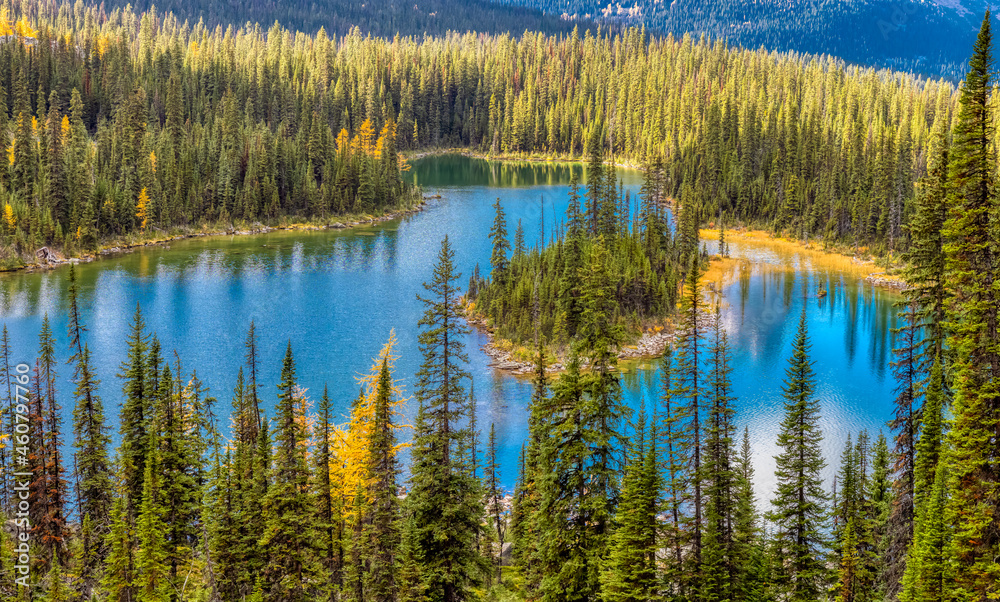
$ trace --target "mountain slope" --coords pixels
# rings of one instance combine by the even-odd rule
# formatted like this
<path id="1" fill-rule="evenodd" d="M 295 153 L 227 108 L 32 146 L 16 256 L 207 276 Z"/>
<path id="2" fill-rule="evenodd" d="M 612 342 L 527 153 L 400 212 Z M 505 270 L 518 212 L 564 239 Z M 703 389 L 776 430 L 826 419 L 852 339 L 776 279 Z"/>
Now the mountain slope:
<path id="1" fill-rule="evenodd" d="M 889 0 L 723 0 L 716 2 L 693 0 L 504 0 L 511 3 L 539 8 L 551 15 L 591 17 L 606 21 L 646 24 L 653 29 L 678 35 L 689 32 L 696 35 L 703 33 L 739 46 L 835 55 L 854 63 L 903 69 L 933 76 L 960 77 L 987 5 L 986 0 L 942 0 L 921 2 Z"/>
<path id="2" fill-rule="evenodd" d="M 570 31 L 575 24 L 530 7 L 494 4 L 485 0 L 158 0 L 139 0 L 135 2 L 112 0 L 107 5 L 123 7 L 130 3 L 136 12 L 146 10 L 154 4 L 158 12 L 172 12 L 180 18 L 194 22 L 200 18 L 210 25 L 241 25 L 247 22 L 259 23 L 266 28 L 276 21 L 291 29 L 314 34 L 321 26 L 330 34 L 343 35 L 356 25 L 365 33 L 386 37 L 429 34 L 438 35 L 450 31 L 475 31 L 491 33 L 509 32 L 518 34 L 528 30 L 554 33 Z"/>

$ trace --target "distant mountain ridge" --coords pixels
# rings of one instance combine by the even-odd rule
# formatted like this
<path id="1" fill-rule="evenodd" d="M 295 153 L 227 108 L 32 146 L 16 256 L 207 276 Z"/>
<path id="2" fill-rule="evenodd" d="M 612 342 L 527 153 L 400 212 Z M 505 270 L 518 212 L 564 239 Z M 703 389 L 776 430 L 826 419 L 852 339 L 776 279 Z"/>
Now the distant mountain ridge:
<path id="1" fill-rule="evenodd" d="M 960 78 L 964 74 L 966 61 L 989 1 L 981 0 L 812 0 L 801 2 L 788 0 L 501 0 L 506 3 L 532 7 L 567 18 L 594 18 L 606 22 L 641 24 L 665 33 L 698 35 L 703 33 L 734 45 L 837 56 L 853 63 L 906 70 L 934 77 Z"/>

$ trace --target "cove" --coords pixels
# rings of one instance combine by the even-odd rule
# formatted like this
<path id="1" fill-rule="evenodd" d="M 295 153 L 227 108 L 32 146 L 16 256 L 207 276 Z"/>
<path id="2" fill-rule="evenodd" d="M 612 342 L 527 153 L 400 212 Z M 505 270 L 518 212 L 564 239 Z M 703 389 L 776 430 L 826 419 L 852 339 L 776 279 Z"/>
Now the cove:
<path id="1" fill-rule="evenodd" d="M 219 401 L 216 412 L 226 417 L 238 369 L 243 363 L 243 341 L 251 319 L 256 322 L 261 354 L 261 394 L 269 414 L 273 411 L 281 360 L 287 341 L 292 342 L 300 382 L 315 403 L 326 384 L 343 420 L 358 391 L 356 376 L 367 370 L 392 330 L 398 339 L 396 377 L 411 395 L 419 360 L 416 325 L 423 309 L 416 297 L 429 277 L 443 236 L 449 235 L 464 282 L 476 264 L 488 271 L 490 245 L 487 236 L 493 217 L 492 202 L 500 197 L 511 237 L 520 219 L 530 247 L 549 237 L 565 212 L 571 174 L 575 171 L 586 182 L 586 169 L 579 164 L 491 162 L 459 155 L 441 155 L 416 160 L 406 176 L 432 197 L 423 211 L 392 221 L 345 231 L 282 231 L 259 235 L 187 239 L 78 266 L 82 312 L 113 439 L 117 445 L 117 410 L 123 394 L 116 374 L 125 355 L 129 325 L 137 302 L 171 360 L 175 349 L 187 376 L 193 370 Z M 750 427 L 759 499 L 772 494 L 775 442 L 783 411 L 781 384 L 799 313 L 806 308 L 821 401 L 828 480 L 832 478 L 846 436 L 863 428 L 875 433 L 891 418 L 893 386 L 889 369 L 897 295 L 867 285 L 861 274 L 823 263 L 809 253 L 733 239 L 730 254 L 748 261 L 736 263 L 721 285 L 724 324 L 732 341 L 737 428 Z M 0 320 L 10 328 L 14 362 L 34 362 L 42 316 L 48 312 L 57 341 L 64 438 L 69 439 L 72 405 L 66 329 L 66 268 L 49 272 L 0 275 Z M 530 382 L 493 370 L 481 348 L 487 339 L 474 330 L 467 339 L 483 446 L 491 422 L 496 425 L 502 481 L 511 490 L 516 482 L 520 449 L 526 433 Z M 630 407 L 651 409 L 659 395 L 658 360 L 622 365 L 626 400 Z M 625 192 L 635 198 L 642 181 L 638 171 L 619 170 Z M 417 403 L 410 400 L 406 420 L 411 420 Z M 821 284 L 831 292 L 824 298 L 815 295 Z"/>

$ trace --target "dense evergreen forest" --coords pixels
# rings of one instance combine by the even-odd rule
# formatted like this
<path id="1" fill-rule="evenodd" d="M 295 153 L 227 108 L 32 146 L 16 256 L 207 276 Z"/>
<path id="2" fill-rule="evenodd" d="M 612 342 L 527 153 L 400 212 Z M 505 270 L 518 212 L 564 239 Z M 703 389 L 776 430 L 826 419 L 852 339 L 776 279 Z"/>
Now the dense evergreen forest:
<path id="1" fill-rule="evenodd" d="M 726 0 L 718 2 L 639 0 L 624 2 L 613 0 L 505 0 L 504 4 L 539 8 L 550 14 L 574 18 L 593 18 L 604 24 L 623 26 L 643 26 L 661 33 L 706 35 L 734 46 L 837 56 L 855 64 L 892 68 L 957 80 L 963 76 L 967 50 L 975 39 L 979 17 L 990 5 L 980 0 L 967 0 L 960 3 L 874 0 L 812 0 L 808 2 L 787 2 L 775 0 Z"/>
<path id="2" fill-rule="evenodd" d="M 846 66 L 840 61 L 744 50 L 687 39 L 651 37 L 636 29 L 613 35 L 461 35 L 415 40 L 294 34 L 277 26 L 215 29 L 186 24 L 169 15 L 30 4 L 8 12 L 7 24 L 20 31 L 0 46 L 0 74 L 6 107 L 0 127 L 11 137 L 7 170 L 0 169 L 4 194 L 3 246 L 7 255 L 30 254 L 43 244 L 88 250 L 103 240 L 177 226 L 370 212 L 396 205 L 406 194 L 400 182 L 394 150 L 462 146 L 493 154 L 532 154 L 586 157 L 595 139 L 608 160 L 663 161 L 666 195 L 696 207 L 699 223 L 723 214 L 728 223 L 755 224 L 886 251 L 905 249 L 914 183 L 926 174 L 931 129 L 950 129 L 957 95 L 952 85 L 901 74 Z"/>
<path id="3" fill-rule="evenodd" d="M 574 195 L 566 222 L 549 248 L 528 253 L 497 204 L 491 272 L 464 284 L 447 237 L 420 297 L 426 310 L 417 324 L 422 362 L 410 401 L 399 387 L 393 334 L 373 362 L 348 416 L 334 416 L 329 390 L 315 401 L 298 386 L 294 341 L 288 341 L 279 383 L 259 382 L 258 336 L 250 323 L 234 391 L 206 391 L 194 367 L 162 348 L 137 306 L 117 382 L 97 382 L 72 266 L 68 269 L 69 332 L 55 334 L 44 319 L 34 365 L 13 364 L 6 328 L 0 339 L 0 391 L 13 445 L 2 446 L 4 513 L 15 530 L 0 530 L 0 596 L 5 600 L 223 601 L 712 600 L 983 602 L 1000 598 L 1000 346 L 997 289 L 998 197 L 992 31 L 986 14 L 962 88 L 887 72 L 630 32 L 614 36 L 453 36 L 418 40 L 293 35 L 279 28 L 211 31 L 150 13 L 102 15 L 81 5 L 6 14 L 14 36 L 0 46 L 0 86 L 13 111 L 0 111 L 12 142 L 3 178 L 5 242 L 27 248 L 49 241 L 84 247 L 105 236 L 200 222 L 376 211 L 404 198 L 396 149 L 464 144 L 489 152 L 585 155 L 598 176 Z M 898 386 L 890 439 L 862 432 L 845 442 L 835 485 L 824 483 L 817 377 L 804 315 L 787 362 L 774 491 L 755 499 L 749 432 L 736 433 L 730 345 L 717 311 L 702 298 L 697 225 L 718 218 L 902 252 L 909 280 L 891 369 Z M 514 492 L 498 485 L 494 430 L 477 423 L 467 367 L 463 297 L 469 293 L 513 333 L 537 337 L 530 427 Z M 659 369 L 660 396 L 634 415 L 623 405 L 616 354 L 626 324 L 679 301 L 675 342 Z M 604 160 L 643 161 L 647 178 L 639 199 L 624 198 Z M 115 448 L 100 396 L 110 386 L 123 390 Z M 563 372 L 553 374 L 542 336 L 561 337 L 571 350 Z M 671 196 L 680 202 L 677 235 L 668 235 L 663 208 Z M 414 425 L 401 424 L 403 403 L 417 403 Z M 56 374 L 71 372 L 74 391 L 58 391 Z"/>
<path id="4" fill-rule="evenodd" d="M 518 33 L 525 31 L 539 31 L 547 33 L 569 32 L 576 23 L 589 24 L 587 19 L 567 20 L 543 13 L 538 9 L 503 5 L 486 0 L 386 0 L 370 2 L 356 2 L 340 0 L 266 2 L 259 0 L 240 2 L 224 2 L 216 0 L 200 0 L 193 2 L 169 0 L 165 2 L 106 2 L 109 7 L 123 8 L 130 4 L 137 11 L 144 11 L 154 7 L 158 10 L 172 13 L 193 24 L 202 19 L 207 26 L 252 23 L 271 24 L 277 22 L 290 29 L 313 33 L 323 28 L 330 34 L 345 35 L 357 26 L 363 33 L 390 38 L 398 34 L 405 36 L 443 35 L 449 32 Z"/>
<path id="5" fill-rule="evenodd" d="M 891 368 L 898 387 L 890 439 L 861 432 L 845 441 L 835 483 L 824 483 L 818 383 L 804 312 L 799 323 L 782 388 L 785 412 L 777 440 L 775 489 L 766 500 L 755 499 L 749 431 L 734 432 L 740 401 L 732 395 L 730 345 L 717 308 L 705 307 L 697 247 L 665 257 L 688 257 L 674 344 L 659 366 L 660 395 L 635 414 L 623 405 L 615 349 L 621 342 L 616 285 L 609 276 L 622 249 L 644 249 L 649 229 L 626 225 L 609 177 L 592 181 L 586 197 L 572 201 L 565 237 L 533 260 L 540 265 L 562 246 L 579 279 L 578 329 L 565 370 L 553 375 L 541 346 L 537 347 L 528 432 L 514 492 L 499 486 L 495 430 L 477 423 L 468 372 L 461 281 L 447 236 L 420 297 L 425 309 L 417 325 L 422 362 L 413 389 L 418 409 L 414 425 L 402 425 L 399 409 L 407 400 L 394 372 L 397 351 L 392 333 L 366 376 L 348 416 L 333 417 L 329 390 L 313 401 L 298 384 L 293 343 L 288 341 L 276 390 L 259 380 L 259 341 L 250 322 L 234 391 L 221 393 L 230 411 L 198 381 L 197 370 L 162 348 L 137 306 L 116 383 L 96 382 L 72 266 L 68 272 L 69 332 L 60 337 L 43 320 L 35 365 L 13 365 L 6 329 L 0 339 L 0 369 L 14 446 L 3 446 L 5 489 L 24 493 L 4 500 L 4 511 L 19 531 L 0 531 L 3 599 L 152 601 L 195 600 L 629 600 L 952 601 L 986 602 L 1000 595 L 1000 459 L 998 453 L 1000 342 L 996 293 L 997 166 L 990 136 L 995 127 L 992 37 L 987 16 L 960 95 L 953 129 L 935 128 L 928 173 L 915 198 L 907 289 Z M 511 245 L 498 203 L 492 281 L 516 276 L 523 234 Z M 99 392 L 105 387 L 123 388 L 115 451 Z M 71 456 L 64 455 L 61 405 L 72 405 Z M 658 198 L 658 170 L 649 168 L 643 194 Z M 57 391 L 56 374 L 71 369 L 75 391 Z M 661 219 L 651 200 L 633 223 Z M 405 444 L 411 459 L 404 478 L 400 452 Z M 262 411 L 267 398 L 276 399 L 273 417 Z M 685 247 L 683 234 L 661 248 Z"/>

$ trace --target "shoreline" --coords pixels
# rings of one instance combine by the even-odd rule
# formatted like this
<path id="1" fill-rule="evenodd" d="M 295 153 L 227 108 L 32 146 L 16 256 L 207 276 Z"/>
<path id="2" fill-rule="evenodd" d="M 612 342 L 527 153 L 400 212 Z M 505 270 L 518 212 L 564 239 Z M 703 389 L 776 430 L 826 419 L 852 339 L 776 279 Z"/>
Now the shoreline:
<path id="1" fill-rule="evenodd" d="M 851 273 L 860 279 L 876 287 L 900 293 L 908 287 L 908 283 L 899 276 L 893 273 L 899 266 L 890 264 L 889 268 L 881 266 L 874 259 L 867 255 L 849 254 L 842 248 L 837 247 L 831 248 L 826 247 L 820 242 L 806 242 L 775 235 L 763 230 L 743 228 L 726 229 L 726 242 L 734 240 L 800 253 L 804 253 L 812 259 L 818 259 L 831 268 L 846 273 Z M 718 241 L 719 229 L 701 228 L 699 232 L 699 239 Z"/>
<path id="2" fill-rule="evenodd" d="M 587 164 L 587 158 L 582 156 L 564 155 L 545 155 L 529 154 L 525 156 L 501 153 L 497 154 L 485 153 L 465 148 L 458 147 L 454 148 L 444 148 L 414 152 L 412 155 L 405 155 L 406 161 L 414 161 L 430 157 L 444 155 L 457 155 L 489 161 L 506 162 L 514 163 L 518 162 L 537 163 L 576 163 L 582 165 Z M 642 166 L 631 161 L 611 160 L 605 160 L 603 165 L 611 165 L 622 168 L 642 171 Z"/>
<path id="3" fill-rule="evenodd" d="M 907 283 L 899 277 L 884 270 L 867 273 L 868 266 L 877 267 L 873 259 L 848 255 L 837 249 L 826 249 L 798 241 L 775 236 L 760 230 L 737 229 L 726 231 L 727 240 L 738 240 L 776 247 L 790 247 L 796 252 L 805 252 L 829 257 L 834 262 L 849 262 L 854 268 L 853 272 L 859 279 L 874 286 L 899 293 L 907 287 Z M 497 338 L 492 330 L 487 327 L 484 317 L 478 314 L 472 315 L 466 312 L 466 322 L 486 337 L 487 342 L 480 347 L 490 359 L 489 367 L 517 377 L 530 376 L 534 369 L 534 364 L 517 358 L 511 349 L 517 346 L 514 342 Z M 667 317 L 665 326 L 644 328 L 637 341 L 618 350 L 617 359 L 626 364 L 662 357 L 665 349 L 673 344 L 674 336 L 672 325 Z M 709 265 L 702 277 L 705 297 L 720 294 L 727 283 L 723 273 L 735 262 L 746 262 L 767 265 L 759 260 L 724 257 L 712 255 Z M 718 240 L 718 229 L 699 229 L 699 237 L 703 240 Z M 547 374 L 559 374 L 565 370 L 557 353 L 555 362 L 547 366 Z M 847 268 L 832 266 L 844 273 L 852 273 Z"/>
<path id="4" fill-rule="evenodd" d="M 302 231 L 347 230 L 372 225 L 415 214 L 423 210 L 430 200 L 441 197 L 438 195 L 422 195 L 419 202 L 408 208 L 398 209 L 385 214 L 364 219 L 357 219 L 357 216 L 345 216 L 345 222 L 337 221 L 326 223 L 288 223 L 284 225 L 271 226 L 256 224 L 250 227 L 238 228 L 232 225 L 227 229 L 193 230 L 174 235 L 135 242 L 113 244 L 101 248 L 94 252 L 75 256 L 66 257 L 44 246 L 36 251 L 36 256 L 44 250 L 46 257 L 51 257 L 43 262 L 27 263 L 17 268 L 0 271 L 0 274 L 33 273 L 49 271 L 64 265 L 86 263 L 129 253 L 145 247 L 168 247 L 171 242 L 187 239 L 220 236 L 241 236 L 263 234 L 279 231 Z"/>
<path id="5" fill-rule="evenodd" d="M 499 339 L 487 325 L 485 317 L 479 314 L 469 312 L 467 303 L 463 308 L 467 324 L 488 339 L 480 348 L 491 360 L 487 367 L 519 377 L 531 375 L 535 368 L 535 363 L 517 358 L 511 348 L 520 347 L 514 342 L 504 339 Z M 666 318 L 666 324 L 644 327 L 637 340 L 618 349 L 617 359 L 626 363 L 660 358 L 668 346 L 672 346 L 674 339 L 673 324 Z M 559 374 L 565 371 L 564 360 L 557 352 L 546 349 L 546 356 L 552 355 L 555 361 L 546 365 L 546 374 Z M 581 368 L 587 369 L 587 362 L 581 362 Z"/>

